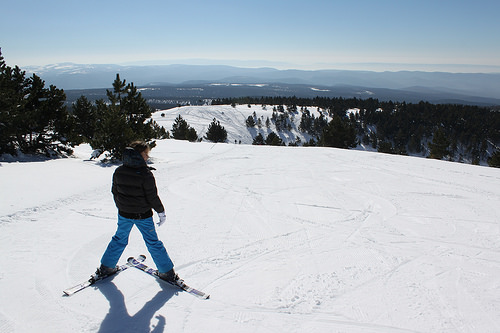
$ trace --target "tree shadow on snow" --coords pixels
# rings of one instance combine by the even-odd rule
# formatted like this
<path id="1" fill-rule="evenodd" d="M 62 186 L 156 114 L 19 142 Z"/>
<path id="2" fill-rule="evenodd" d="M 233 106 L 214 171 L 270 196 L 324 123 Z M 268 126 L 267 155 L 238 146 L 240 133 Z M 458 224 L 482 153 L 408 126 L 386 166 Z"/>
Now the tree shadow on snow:
<path id="1" fill-rule="evenodd" d="M 102 284 L 97 287 L 107 299 L 110 305 L 109 311 L 102 323 L 98 332 L 102 333 L 117 332 L 164 332 L 166 321 L 162 315 L 156 315 L 157 322 L 153 329 L 150 328 L 153 317 L 158 310 L 165 305 L 169 299 L 178 293 L 178 291 L 159 281 L 157 281 L 161 288 L 161 290 L 136 313 L 132 316 L 128 313 L 125 302 L 124 296 L 114 283 L 110 281 L 111 283 Z"/>

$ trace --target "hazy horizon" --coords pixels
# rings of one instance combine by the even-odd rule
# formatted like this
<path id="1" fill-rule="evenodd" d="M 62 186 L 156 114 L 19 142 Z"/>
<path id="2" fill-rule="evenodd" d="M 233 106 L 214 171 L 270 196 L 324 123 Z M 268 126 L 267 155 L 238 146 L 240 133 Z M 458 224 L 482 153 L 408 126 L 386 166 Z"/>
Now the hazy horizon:
<path id="1" fill-rule="evenodd" d="M 500 73 L 500 66 L 480 65 L 454 64 L 407 64 L 393 63 L 389 64 L 383 63 L 346 63 L 324 64 L 312 64 L 308 66 L 302 66 L 301 65 L 268 61 L 244 60 L 230 60 L 226 61 L 206 59 L 175 59 L 171 60 L 141 60 L 129 61 L 118 63 L 97 63 L 75 62 L 70 61 L 42 64 L 30 64 L 19 67 L 28 69 L 48 67 L 62 64 L 89 65 L 138 66 L 160 66 L 181 65 L 204 66 L 225 66 L 241 68 L 250 68 L 254 69 L 263 68 L 270 68 L 282 71 L 290 70 L 309 71 L 337 70 L 356 71 L 385 72 L 398 72 L 403 71 L 457 73 L 469 73 L 474 74 L 489 73 L 496 74 Z M 6 59 L 7 65 L 13 65 Z"/>
<path id="2" fill-rule="evenodd" d="M 143 5 L 129 0 L 121 1 L 75 1 L 49 0 L 42 2 L 30 0 L 20 0 L 4 3 L 0 17 L 0 29 L 4 32 L 0 46 L 7 65 L 38 66 L 68 62 L 80 64 L 178 63 L 195 64 L 222 64 L 241 67 L 271 67 L 279 69 L 319 70 L 326 69 L 386 71 L 408 70 L 481 73 L 500 72 L 500 44 L 492 42 L 500 30 L 500 22 L 496 16 L 500 9 L 500 3 L 492 0 L 481 0 L 472 2 L 436 1 L 403 2 L 392 0 L 373 2 L 368 0 L 327 2 L 319 0 L 307 1 L 241 1 L 236 4 L 220 0 L 179 2 L 153 0 Z"/>

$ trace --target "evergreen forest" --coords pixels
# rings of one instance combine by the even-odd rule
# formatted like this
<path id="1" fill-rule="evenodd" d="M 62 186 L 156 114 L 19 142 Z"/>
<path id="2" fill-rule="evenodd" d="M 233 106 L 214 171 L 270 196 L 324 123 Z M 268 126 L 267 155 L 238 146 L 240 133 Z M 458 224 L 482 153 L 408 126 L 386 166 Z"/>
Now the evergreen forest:
<path id="1" fill-rule="evenodd" d="M 258 97 L 216 99 L 211 104 L 247 104 L 278 105 L 276 115 L 273 115 L 273 121 L 279 121 L 285 125 L 275 127 L 279 130 L 286 130 L 286 122 L 287 113 L 301 113 L 300 130 L 315 137 L 303 145 L 310 145 L 344 148 L 352 148 L 360 144 L 371 147 L 379 152 L 406 155 L 415 155 L 474 164 L 486 161 L 492 166 L 500 166 L 500 112 L 493 108 L 455 104 L 432 104 L 427 102 L 413 103 L 386 101 L 380 101 L 376 99 L 338 98 Z M 308 112 L 307 107 L 314 107 L 321 111 L 321 116 L 317 117 Z M 246 126 L 254 126 L 254 119 L 247 119 Z M 255 144 L 265 144 L 264 138 L 258 138 Z M 327 122 L 323 114 L 327 115 L 332 119 Z M 354 109 L 358 112 L 347 112 Z"/>

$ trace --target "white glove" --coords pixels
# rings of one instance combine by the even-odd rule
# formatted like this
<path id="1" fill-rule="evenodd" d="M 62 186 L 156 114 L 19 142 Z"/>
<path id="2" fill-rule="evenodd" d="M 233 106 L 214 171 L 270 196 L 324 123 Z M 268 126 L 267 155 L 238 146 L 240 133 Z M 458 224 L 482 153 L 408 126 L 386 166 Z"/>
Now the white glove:
<path id="1" fill-rule="evenodd" d="M 165 211 L 158 213 L 159 221 L 157 222 L 157 226 L 159 227 L 166 222 L 166 215 Z"/>

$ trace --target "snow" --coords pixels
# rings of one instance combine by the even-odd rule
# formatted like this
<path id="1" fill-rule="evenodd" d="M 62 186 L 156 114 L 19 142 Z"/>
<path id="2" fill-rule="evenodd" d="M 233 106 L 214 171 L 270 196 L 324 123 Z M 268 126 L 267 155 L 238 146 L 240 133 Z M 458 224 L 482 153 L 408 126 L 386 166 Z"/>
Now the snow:
<path id="1" fill-rule="evenodd" d="M 75 158 L 25 163 L 3 161 L 0 165 L 0 249 L 4 256 L 0 274 L 0 332 L 376 332 L 500 332 L 500 169 L 418 158 L 330 148 L 277 147 L 160 140 L 150 154 L 158 188 L 167 211 L 167 223 L 157 230 L 176 266 L 176 270 L 190 285 L 211 294 L 210 300 L 202 300 L 183 292 L 179 292 L 136 269 L 130 269 L 109 280 L 70 297 L 62 297 L 62 290 L 84 281 L 95 269 L 116 227 L 116 211 L 110 191 L 112 174 L 117 165 L 104 166 L 89 158 L 92 151 L 87 145 L 78 147 Z M 142 253 L 147 255 L 146 263 L 154 266 L 139 233 L 135 228 L 120 262 Z M 199 124 L 208 124 L 199 113 Z"/>
<path id="2" fill-rule="evenodd" d="M 303 133 L 298 129 L 301 121 L 301 113 L 299 108 L 298 113 L 294 113 L 289 118 L 292 123 L 292 129 L 279 132 L 271 121 L 273 112 L 280 113 L 273 110 L 274 106 L 270 105 L 263 106 L 259 105 L 237 105 L 233 107 L 229 105 L 206 105 L 204 106 L 184 106 L 161 111 L 155 112 L 152 117 L 156 122 L 167 130 L 171 130 L 172 126 L 177 116 L 181 115 L 186 122 L 197 131 L 198 137 L 204 137 L 208 129 L 214 118 L 218 120 L 228 133 L 227 141 L 230 143 L 239 142 L 243 144 L 252 144 L 253 140 L 258 133 L 262 133 L 265 139 L 272 131 L 282 139 L 285 144 L 294 143 L 298 137 L 302 143 L 308 142 L 312 138 L 309 134 Z M 249 116 L 253 116 L 254 111 L 257 118 L 261 120 L 261 127 L 256 126 L 252 128 L 246 128 L 246 121 Z M 317 107 L 307 107 L 310 113 L 316 117 L 320 117 L 320 113 Z M 266 120 L 268 117 L 270 121 L 270 127 L 266 128 Z M 325 118 L 328 122 L 331 119 L 325 114 Z"/>

